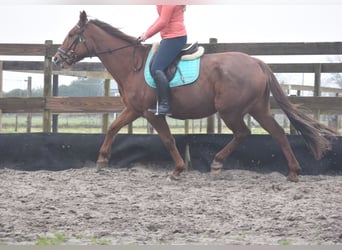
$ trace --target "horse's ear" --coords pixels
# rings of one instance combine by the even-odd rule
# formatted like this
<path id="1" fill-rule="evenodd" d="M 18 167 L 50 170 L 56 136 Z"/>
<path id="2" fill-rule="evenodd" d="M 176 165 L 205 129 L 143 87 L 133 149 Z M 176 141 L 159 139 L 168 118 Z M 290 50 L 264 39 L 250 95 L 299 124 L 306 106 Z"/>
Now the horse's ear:
<path id="1" fill-rule="evenodd" d="M 87 15 L 85 11 L 81 11 L 83 12 L 80 12 L 80 19 L 82 22 L 86 22 L 87 20 Z"/>

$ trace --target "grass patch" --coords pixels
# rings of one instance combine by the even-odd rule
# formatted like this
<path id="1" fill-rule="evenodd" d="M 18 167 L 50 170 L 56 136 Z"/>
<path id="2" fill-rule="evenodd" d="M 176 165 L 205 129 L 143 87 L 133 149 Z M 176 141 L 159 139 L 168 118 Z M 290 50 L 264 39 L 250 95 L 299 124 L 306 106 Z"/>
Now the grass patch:
<path id="1" fill-rule="evenodd" d="M 91 243 L 98 245 L 111 245 L 111 241 L 109 240 L 103 239 L 99 239 L 92 237 L 90 239 Z"/>
<path id="2" fill-rule="evenodd" d="M 60 245 L 68 241 L 68 238 L 64 235 L 61 233 L 55 233 L 54 236 L 50 237 L 40 237 L 36 240 L 36 244 L 34 245 L 41 246 L 59 245 Z"/>
<path id="3" fill-rule="evenodd" d="M 278 241 L 279 245 L 283 246 L 287 246 L 292 245 L 292 242 L 290 240 L 286 239 L 283 239 Z"/>

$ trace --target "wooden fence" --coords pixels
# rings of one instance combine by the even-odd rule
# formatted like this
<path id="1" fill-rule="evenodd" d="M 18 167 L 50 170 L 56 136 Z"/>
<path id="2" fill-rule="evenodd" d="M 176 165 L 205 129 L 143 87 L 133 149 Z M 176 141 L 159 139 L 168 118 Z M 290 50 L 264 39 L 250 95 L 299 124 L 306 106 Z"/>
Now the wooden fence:
<path id="1" fill-rule="evenodd" d="M 0 98 L 0 123 L 1 125 L 1 113 L 43 113 L 43 132 L 51 132 L 52 126 L 52 114 L 61 113 L 97 113 L 120 112 L 123 107 L 119 97 L 109 97 L 109 90 L 105 91 L 106 96 L 100 97 L 62 97 L 52 96 L 52 89 L 58 87 L 58 75 L 62 75 L 108 79 L 112 78 L 101 63 L 79 63 L 67 70 L 61 70 L 53 65 L 52 58 L 59 46 L 52 43 L 52 41 L 46 41 L 45 44 L 0 44 L 0 55 L 21 56 L 43 56 L 45 60 L 41 62 L 31 61 L 6 61 L 0 62 L 0 97 L 2 96 L 2 79 L 3 71 L 10 71 L 40 73 L 44 74 L 44 97 L 10 98 Z M 277 64 L 269 64 L 272 69 L 275 73 L 313 73 L 315 76 L 314 86 L 305 86 L 299 85 L 283 86 L 285 90 L 290 87 L 298 91 L 308 90 L 313 91 L 314 97 L 289 96 L 292 103 L 300 103 L 312 110 L 318 115 L 321 113 L 342 114 L 342 98 L 340 97 L 342 90 L 339 88 L 321 88 L 321 73 L 342 73 L 342 63 L 291 63 L 281 64 Z M 342 42 L 324 43 L 244 43 L 224 44 L 217 43 L 216 39 L 210 39 L 209 43 L 200 45 L 204 46 L 207 53 L 214 53 L 230 51 L 238 51 L 258 56 L 271 55 L 342 55 Z M 213 133 L 214 129 L 214 115 L 208 119 L 208 124 L 207 133 Z M 333 92 L 335 97 L 322 97 L 321 92 Z M 105 131 L 108 125 L 108 116 L 104 115 L 104 124 L 103 131 Z M 277 104 L 271 98 L 271 106 L 274 110 L 278 108 Z M 107 81 L 106 87 L 109 88 L 109 81 Z"/>

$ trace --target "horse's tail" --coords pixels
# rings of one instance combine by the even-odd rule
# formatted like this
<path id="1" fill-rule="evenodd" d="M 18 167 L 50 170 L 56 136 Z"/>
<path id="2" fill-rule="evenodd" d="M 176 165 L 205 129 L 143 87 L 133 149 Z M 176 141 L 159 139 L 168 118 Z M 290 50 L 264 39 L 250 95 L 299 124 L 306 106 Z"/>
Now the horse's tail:
<path id="1" fill-rule="evenodd" d="M 259 61 L 259 64 L 262 69 L 267 77 L 267 84 L 270 89 L 273 96 L 279 106 L 284 112 L 287 116 L 294 128 L 302 135 L 307 146 L 317 160 L 321 159 L 326 151 L 331 150 L 332 146 L 332 142 L 338 134 L 336 131 L 320 123 L 308 115 L 308 112 L 300 108 L 299 105 L 292 104 L 287 97 L 281 87 L 277 79 L 268 65 L 263 62 Z"/>

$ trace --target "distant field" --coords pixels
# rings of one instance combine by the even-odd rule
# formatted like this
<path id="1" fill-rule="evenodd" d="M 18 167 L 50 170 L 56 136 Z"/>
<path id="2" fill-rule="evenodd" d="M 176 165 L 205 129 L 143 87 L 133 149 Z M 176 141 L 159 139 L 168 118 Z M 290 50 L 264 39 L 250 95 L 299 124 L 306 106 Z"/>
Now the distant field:
<path id="1" fill-rule="evenodd" d="M 102 114 L 61 114 L 58 117 L 58 132 L 63 133 L 102 133 Z M 3 114 L 2 121 L 2 133 L 25 133 L 27 130 L 27 114 Z M 189 120 L 189 133 L 206 133 L 206 129 L 207 123 L 206 119 Z M 148 133 L 148 123 L 145 118 L 140 118 L 133 122 L 133 133 L 146 134 Z M 185 121 L 172 119 L 173 118 L 167 118 L 171 129 L 171 132 L 175 134 L 179 133 L 182 134 L 185 130 Z M 42 132 L 42 115 L 32 115 L 31 132 Z M 223 123 L 222 128 L 222 133 L 232 133 Z M 266 133 L 263 129 L 256 128 L 252 133 Z M 120 133 L 127 133 L 128 131 L 127 126 L 121 129 Z M 111 122 L 115 119 L 115 115 L 110 115 L 109 122 Z"/>
<path id="2" fill-rule="evenodd" d="M 59 114 L 58 119 L 58 132 L 63 133 L 102 133 L 102 114 Z M 28 118 L 27 114 L 2 114 L 2 129 L 1 133 L 27 133 L 27 124 Z M 189 133 L 206 133 L 207 123 L 207 119 L 189 120 Z M 147 134 L 150 126 L 145 118 L 140 118 L 133 122 L 133 133 L 138 134 Z M 181 134 L 185 133 L 185 121 L 167 118 L 172 134 Z M 38 114 L 32 115 L 31 132 L 42 132 L 42 115 Z M 276 117 L 277 120 L 287 133 L 289 132 L 289 123 L 287 119 L 286 120 L 282 114 Z M 251 125 L 252 134 L 266 134 L 266 131 L 259 127 L 258 123 L 252 120 Z M 231 133 L 231 131 L 222 122 L 222 133 Z M 116 118 L 115 114 L 111 114 L 109 117 L 109 124 Z M 128 133 L 128 128 L 126 127 L 122 128 L 119 133 Z M 216 126 L 215 133 L 218 130 Z M 216 119 L 214 124 L 217 124 Z"/>

